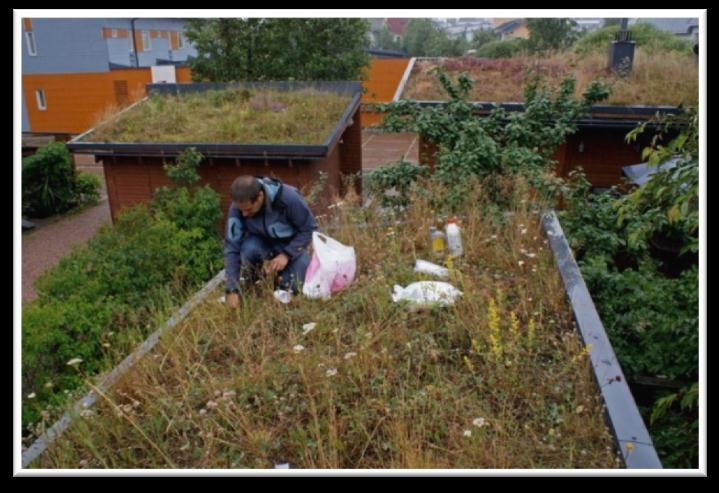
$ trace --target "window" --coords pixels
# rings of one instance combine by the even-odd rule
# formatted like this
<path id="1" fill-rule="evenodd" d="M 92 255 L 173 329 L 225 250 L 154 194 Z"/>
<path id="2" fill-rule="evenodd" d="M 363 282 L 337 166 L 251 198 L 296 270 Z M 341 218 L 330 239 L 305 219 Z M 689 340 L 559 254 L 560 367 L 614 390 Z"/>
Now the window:
<path id="1" fill-rule="evenodd" d="M 182 32 L 178 32 L 178 49 L 181 49 L 185 47 L 184 37 Z"/>
<path id="2" fill-rule="evenodd" d="M 31 56 L 35 56 L 37 55 L 37 51 L 35 37 L 33 32 L 29 31 L 27 31 L 26 33 L 25 31 L 28 54 Z"/>
<path id="3" fill-rule="evenodd" d="M 43 111 L 47 109 L 45 96 L 44 92 L 45 91 L 41 89 L 37 89 L 35 92 L 38 108 L 39 110 Z"/>
<path id="4" fill-rule="evenodd" d="M 148 31 L 142 31 L 142 51 L 149 51 L 151 50 L 150 37 L 150 32 Z"/>

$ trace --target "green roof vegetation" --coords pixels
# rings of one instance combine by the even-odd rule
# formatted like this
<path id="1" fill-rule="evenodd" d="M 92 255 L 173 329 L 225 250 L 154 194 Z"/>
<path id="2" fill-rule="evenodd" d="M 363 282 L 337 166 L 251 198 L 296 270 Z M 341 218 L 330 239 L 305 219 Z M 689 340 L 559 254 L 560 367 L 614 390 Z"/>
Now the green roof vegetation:
<path id="1" fill-rule="evenodd" d="M 446 100 L 447 96 L 435 74 L 435 68 L 442 67 L 454 81 L 461 72 L 466 72 L 475 82 L 469 101 L 520 102 L 524 100 L 523 88 L 530 75 L 540 75 L 552 86 L 558 86 L 559 81 L 566 76 L 573 76 L 577 82 L 575 96 L 579 97 L 590 82 L 599 78 L 609 83 L 612 91 L 605 103 L 619 105 L 696 105 L 698 101 L 698 65 L 693 55 L 675 51 L 655 51 L 636 48 L 632 70 L 627 77 L 622 77 L 607 68 L 608 57 L 605 51 L 581 55 L 567 52 L 547 57 L 519 56 L 511 58 L 485 59 L 471 57 L 418 60 L 402 94 L 402 99 L 419 100 Z"/>
<path id="2" fill-rule="evenodd" d="M 322 144 L 338 122 L 349 101 L 348 96 L 308 89 L 289 92 L 266 90 L 250 90 L 233 88 L 185 94 L 180 96 L 170 95 L 153 95 L 133 108 L 101 124 L 82 140 L 89 142 L 154 143 L 220 143 L 243 144 Z M 116 108 L 105 112 L 114 115 Z"/>

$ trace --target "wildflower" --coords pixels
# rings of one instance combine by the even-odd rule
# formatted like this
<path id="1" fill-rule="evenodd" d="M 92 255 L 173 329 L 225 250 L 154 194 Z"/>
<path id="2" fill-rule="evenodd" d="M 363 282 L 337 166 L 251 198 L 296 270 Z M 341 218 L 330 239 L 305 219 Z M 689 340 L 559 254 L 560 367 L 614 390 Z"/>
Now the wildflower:
<path id="1" fill-rule="evenodd" d="M 80 364 L 83 360 L 80 358 L 74 358 L 70 360 L 67 363 L 68 366 L 76 366 Z"/>
<path id="2" fill-rule="evenodd" d="M 473 420 L 473 425 L 480 428 L 488 425 L 488 424 L 485 419 L 486 418 L 480 417 L 477 418 Z"/>
<path id="3" fill-rule="evenodd" d="M 211 400 L 206 403 L 206 408 L 209 409 L 213 409 L 217 407 L 218 407 L 218 405 L 215 401 Z"/>
<path id="4" fill-rule="evenodd" d="M 493 235 L 491 235 L 491 239 L 497 239 L 497 235 L 495 234 Z"/>
<path id="5" fill-rule="evenodd" d="M 312 331 L 316 326 L 317 325 L 315 322 L 311 322 L 311 323 L 304 324 L 302 327 L 303 331 L 303 335 L 305 335 Z"/>
<path id="6" fill-rule="evenodd" d="M 624 445 L 627 451 L 627 453 L 631 453 L 633 450 L 634 446 L 632 442 L 629 442 Z"/>
<path id="7" fill-rule="evenodd" d="M 528 230 L 526 229 L 528 228 L 522 228 L 520 231 L 520 232 L 522 235 L 526 234 Z"/>
<path id="8" fill-rule="evenodd" d="M 488 321 L 490 332 L 490 342 L 493 356 L 498 360 L 502 354 L 502 346 L 500 336 L 500 321 L 496 303 L 494 299 L 490 297 L 488 308 Z"/>
<path id="9" fill-rule="evenodd" d="M 204 416 L 207 412 L 207 410 L 203 408 L 203 409 L 200 410 L 199 413 L 200 416 Z"/>
<path id="10" fill-rule="evenodd" d="M 298 344 L 293 347 L 293 351 L 296 353 L 299 353 L 305 350 L 304 346 Z"/>
<path id="11" fill-rule="evenodd" d="M 47 388 L 51 388 L 55 385 L 50 381 L 49 381 L 45 383 L 44 387 Z"/>
<path id="12" fill-rule="evenodd" d="M 222 397 L 222 399 L 227 400 L 232 398 L 236 396 L 236 392 L 234 390 L 231 390 L 223 392 Z"/>
<path id="13" fill-rule="evenodd" d="M 525 255 L 529 258 L 535 258 L 537 254 L 535 253 L 530 252 L 526 252 Z"/>
<path id="14" fill-rule="evenodd" d="M 584 406 L 580 405 L 575 410 L 577 414 L 581 414 L 583 412 L 584 408 Z"/>
<path id="15" fill-rule="evenodd" d="M 345 354 L 344 357 L 345 360 L 348 360 L 358 355 L 357 354 L 356 352 L 349 352 Z"/>
<path id="16" fill-rule="evenodd" d="M 332 377 L 336 375 L 337 373 L 337 369 L 335 368 L 331 368 L 326 371 L 326 376 L 328 377 Z"/>
<path id="17" fill-rule="evenodd" d="M 525 262 L 520 260 L 519 262 L 518 260 L 518 266 L 521 267 L 525 264 Z"/>
<path id="18" fill-rule="evenodd" d="M 101 345 L 105 348 L 109 348 L 110 346 L 110 344 L 108 343 L 104 343 Z"/>
<path id="19" fill-rule="evenodd" d="M 27 397 L 28 399 L 32 399 L 36 397 L 36 395 L 33 391 L 33 393 L 30 393 Z"/>
<path id="20" fill-rule="evenodd" d="M 471 437 L 472 433 L 470 430 L 464 430 L 463 435 L 466 437 Z"/>

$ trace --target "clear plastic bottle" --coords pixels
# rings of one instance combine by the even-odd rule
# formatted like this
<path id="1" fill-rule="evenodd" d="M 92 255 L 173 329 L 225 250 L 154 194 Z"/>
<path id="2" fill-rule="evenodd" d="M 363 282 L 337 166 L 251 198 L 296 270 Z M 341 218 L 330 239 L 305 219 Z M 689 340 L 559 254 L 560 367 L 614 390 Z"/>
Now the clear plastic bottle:
<path id="1" fill-rule="evenodd" d="M 456 223 L 456 220 L 453 218 L 448 220 L 446 227 L 447 246 L 449 251 L 450 256 L 455 257 L 461 256 L 463 254 L 463 250 L 461 238 L 461 232 L 459 227 Z"/>

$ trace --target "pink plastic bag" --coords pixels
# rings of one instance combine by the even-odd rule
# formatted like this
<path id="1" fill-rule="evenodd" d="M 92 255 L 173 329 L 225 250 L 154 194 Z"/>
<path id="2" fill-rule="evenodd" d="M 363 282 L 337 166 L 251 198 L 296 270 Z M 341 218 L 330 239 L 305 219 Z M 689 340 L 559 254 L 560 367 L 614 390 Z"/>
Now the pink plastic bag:
<path id="1" fill-rule="evenodd" d="M 356 267 L 356 258 L 354 248 L 346 246 L 322 233 L 314 232 L 312 237 L 313 253 L 310 263 L 305 274 L 305 280 L 303 288 L 303 294 L 310 298 L 328 299 L 332 294 L 348 286 L 354 279 Z"/>

